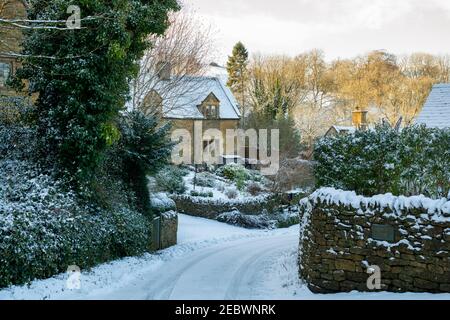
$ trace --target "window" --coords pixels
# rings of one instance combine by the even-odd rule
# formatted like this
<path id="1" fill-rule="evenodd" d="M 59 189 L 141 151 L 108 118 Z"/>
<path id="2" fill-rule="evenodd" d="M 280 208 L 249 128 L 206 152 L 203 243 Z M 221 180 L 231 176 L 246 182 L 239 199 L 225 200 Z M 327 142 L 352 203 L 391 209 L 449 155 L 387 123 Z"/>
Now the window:
<path id="1" fill-rule="evenodd" d="M 208 105 L 204 107 L 204 114 L 205 118 L 210 119 L 214 119 L 218 118 L 218 107 L 214 105 Z"/>
<path id="2" fill-rule="evenodd" d="M 8 63 L 0 62 L 0 87 L 4 87 L 9 76 L 11 71 L 11 65 Z"/>

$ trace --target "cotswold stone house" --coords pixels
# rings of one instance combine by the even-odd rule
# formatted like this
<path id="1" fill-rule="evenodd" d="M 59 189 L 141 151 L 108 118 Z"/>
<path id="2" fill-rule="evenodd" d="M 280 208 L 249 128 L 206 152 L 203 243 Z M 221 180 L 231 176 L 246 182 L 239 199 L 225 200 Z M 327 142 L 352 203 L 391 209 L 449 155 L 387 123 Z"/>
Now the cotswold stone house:
<path id="1" fill-rule="evenodd" d="M 18 59 L 12 56 L 12 54 L 20 52 L 20 45 L 22 38 L 22 34 L 20 30 L 12 28 L 8 24 L 4 23 L 0 25 L 0 94 L 7 94 L 11 91 L 6 88 L 6 82 L 9 76 L 13 74 L 17 69 L 19 65 Z M 0 0 L 0 18 L 7 19 L 17 19 L 26 17 L 25 3 L 21 0 Z"/>
<path id="2" fill-rule="evenodd" d="M 215 129 L 220 130 L 224 138 L 223 150 L 225 150 L 225 136 L 228 129 L 238 129 L 241 116 L 238 103 L 234 95 L 219 76 L 186 76 L 181 79 L 176 77 L 171 76 L 170 67 L 165 67 L 158 76 L 159 81 L 155 88 L 149 92 L 145 98 L 143 104 L 145 110 L 145 104 L 159 105 L 162 110 L 163 118 L 172 122 L 172 130 L 180 129 L 184 129 L 188 131 L 191 137 L 192 160 L 193 159 L 195 150 L 194 141 L 203 141 L 202 146 L 204 150 L 210 144 L 216 140 L 207 140 L 203 139 L 203 133 L 209 129 Z M 201 136 L 196 136 L 200 133 L 194 129 L 201 125 L 202 129 Z M 167 95 L 166 88 L 171 87 L 170 93 Z"/>

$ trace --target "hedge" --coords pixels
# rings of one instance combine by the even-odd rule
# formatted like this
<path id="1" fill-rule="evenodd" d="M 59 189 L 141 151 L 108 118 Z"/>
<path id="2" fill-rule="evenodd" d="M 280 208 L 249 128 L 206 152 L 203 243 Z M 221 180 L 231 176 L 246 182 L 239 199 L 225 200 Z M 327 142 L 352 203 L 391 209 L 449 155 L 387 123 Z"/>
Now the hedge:
<path id="1" fill-rule="evenodd" d="M 360 194 L 368 196 L 385 193 L 392 193 L 396 195 L 412 195 L 423 194 L 427 196 L 436 198 L 448 196 L 450 188 L 450 129 L 430 129 L 423 126 L 413 126 L 405 128 L 399 132 L 387 126 L 378 126 L 373 129 L 365 131 L 358 131 L 354 134 L 323 138 L 315 146 L 314 157 L 316 161 L 315 174 L 319 187 L 333 187 L 338 189 L 353 190 Z"/>

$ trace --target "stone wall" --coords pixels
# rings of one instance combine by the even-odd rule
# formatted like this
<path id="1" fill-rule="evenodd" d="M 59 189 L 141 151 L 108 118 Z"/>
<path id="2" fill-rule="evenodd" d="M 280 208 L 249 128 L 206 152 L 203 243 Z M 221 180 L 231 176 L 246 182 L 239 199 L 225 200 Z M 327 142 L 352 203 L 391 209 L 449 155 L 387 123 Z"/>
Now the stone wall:
<path id="1" fill-rule="evenodd" d="M 178 214 L 174 211 L 170 211 L 161 214 L 161 248 L 159 249 L 164 249 L 168 248 L 177 244 L 178 221 Z"/>
<path id="2" fill-rule="evenodd" d="M 250 199 L 240 200 L 231 200 L 207 198 L 187 196 L 174 196 L 171 198 L 175 201 L 178 212 L 179 212 L 194 216 L 211 219 L 216 219 L 220 214 L 237 210 L 242 213 L 248 215 L 258 215 L 266 211 L 270 214 L 280 207 L 280 200 L 278 196 L 266 197 L 255 197 Z"/>
<path id="3" fill-rule="evenodd" d="M 300 203 L 301 221 L 300 250 L 299 260 L 300 264 L 300 275 L 307 283 L 310 289 L 316 293 L 328 293 L 357 291 L 370 291 L 367 285 L 369 266 L 378 266 L 381 270 L 381 291 L 402 292 L 428 292 L 435 293 L 450 292 L 450 203 L 447 199 L 433 200 L 420 196 L 407 198 L 387 195 L 364 198 L 353 193 L 327 188 L 318 190 Z"/>

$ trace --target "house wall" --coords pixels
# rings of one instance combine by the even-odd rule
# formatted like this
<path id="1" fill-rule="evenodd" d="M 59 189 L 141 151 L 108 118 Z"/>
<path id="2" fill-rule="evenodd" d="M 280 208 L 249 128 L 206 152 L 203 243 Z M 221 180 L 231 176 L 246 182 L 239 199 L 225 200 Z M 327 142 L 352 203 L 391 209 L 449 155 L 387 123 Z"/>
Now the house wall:
<path id="1" fill-rule="evenodd" d="M 21 30 L 8 28 L 6 24 L 2 24 L 0 27 L 0 62 L 9 64 L 11 68 L 11 74 L 15 73 L 19 66 L 19 62 L 18 60 L 5 54 L 10 52 L 17 53 L 22 49 L 20 47 L 23 36 Z M 26 18 L 26 11 L 23 2 L 19 0 L 0 0 L 0 17 L 5 19 L 20 18 Z M 5 95 L 15 95 L 14 91 L 1 85 L 0 86 L 0 94 Z"/>
<path id="2" fill-rule="evenodd" d="M 179 129 L 183 129 L 187 130 L 190 134 L 192 139 L 192 143 L 191 148 L 192 152 L 191 156 L 194 160 L 194 140 L 199 138 L 202 142 L 204 137 L 194 137 L 194 124 L 197 120 L 202 123 L 203 132 L 209 129 L 217 129 L 221 131 L 224 138 L 223 145 L 225 151 L 225 143 L 226 131 L 231 129 L 236 130 L 239 126 L 239 120 L 228 120 L 220 119 L 204 120 L 182 119 L 169 119 L 172 123 L 172 131 Z"/>

